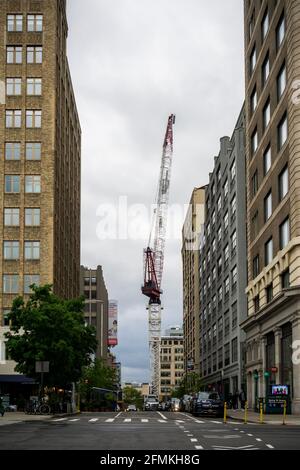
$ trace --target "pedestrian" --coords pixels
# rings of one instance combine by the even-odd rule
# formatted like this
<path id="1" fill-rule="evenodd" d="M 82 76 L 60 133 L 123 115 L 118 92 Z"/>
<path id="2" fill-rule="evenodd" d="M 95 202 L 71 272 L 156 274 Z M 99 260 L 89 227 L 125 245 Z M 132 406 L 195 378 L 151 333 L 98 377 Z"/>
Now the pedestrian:
<path id="1" fill-rule="evenodd" d="M 245 409 L 246 395 L 244 391 L 245 390 L 241 390 L 239 397 L 241 404 L 241 408 L 244 409 Z"/>

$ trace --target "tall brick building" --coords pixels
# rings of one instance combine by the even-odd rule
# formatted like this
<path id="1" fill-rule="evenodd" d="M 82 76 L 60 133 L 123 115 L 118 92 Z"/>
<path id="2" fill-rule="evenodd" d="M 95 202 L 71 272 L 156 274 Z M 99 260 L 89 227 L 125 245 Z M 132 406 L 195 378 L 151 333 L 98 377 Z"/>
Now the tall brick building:
<path id="1" fill-rule="evenodd" d="M 300 71 L 300 0 L 245 0 L 245 53 L 246 75 L 246 139 L 247 169 L 247 202 L 248 318 L 241 324 L 246 333 L 247 349 L 247 388 L 249 404 L 253 407 L 257 404 L 257 399 L 270 394 L 272 384 L 288 384 L 294 412 L 300 412 L 300 365 L 292 361 L 293 342 L 300 339 L 300 237 L 300 107 L 296 91 L 299 87 Z"/>
<path id="2" fill-rule="evenodd" d="M 66 0 L 1 0 L 0 25 L 0 141 L 0 326 L 7 326 L 6 314 L 17 294 L 28 295 L 32 283 L 53 284 L 55 293 L 66 298 L 78 297 L 80 286 L 80 190 L 81 132 L 66 53 L 66 44 L 68 29 L 66 14 Z M 3 346 L 0 352 L 0 361 L 6 360 Z"/>

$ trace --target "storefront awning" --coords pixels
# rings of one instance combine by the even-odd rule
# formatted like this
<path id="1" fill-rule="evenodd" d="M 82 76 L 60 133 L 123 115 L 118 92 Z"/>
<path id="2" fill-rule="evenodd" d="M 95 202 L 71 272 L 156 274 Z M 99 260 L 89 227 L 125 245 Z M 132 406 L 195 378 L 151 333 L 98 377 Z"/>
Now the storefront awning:
<path id="1" fill-rule="evenodd" d="M 0 383 L 17 383 L 27 385 L 32 385 L 36 383 L 37 382 L 33 379 L 23 375 L 1 375 L 0 373 Z"/>

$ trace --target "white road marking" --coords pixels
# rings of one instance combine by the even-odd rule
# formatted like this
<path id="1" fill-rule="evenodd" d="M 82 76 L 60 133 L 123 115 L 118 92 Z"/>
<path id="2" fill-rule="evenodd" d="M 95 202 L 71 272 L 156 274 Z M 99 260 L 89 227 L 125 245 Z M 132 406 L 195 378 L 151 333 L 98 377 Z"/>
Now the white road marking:
<path id="1" fill-rule="evenodd" d="M 167 420 L 167 416 L 166 418 L 161 412 L 156 412 L 165 420 Z"/>
<path id="2" fill-rule="evenodd" d="M 185 430 L 184 433 L 189 433 L 190 431 Z"/>
<path id="3" fill-rule="evenodd" d="M 219 421 L 210 421 L 213 423 L 217 424 L 221 424 L 221 422 Z"/>
<path id="4" fill-rule="evenodd" d="M 124 422 L 128 422 L 127 423 L 131 422 L 131 421 L 130 417 L 129 419 L 124 419 Z"/>
<path id="5" fill-rule="evenodd" d="M 271 449 L 275 449 L 274 448 L 272 445 L 268 444 L 266 444 L 267 447 Z"/>
<path id="6" fill-rule="evenodd" d="M 195 449 L 198 450 L 203 450 L 203 447 L 201 446 L 195 446 Z"/>
<path id="7" fill-rule="evenodd" d="M 253 437 L 253 434 L 247 434 L 248 436 Z"/>
<path id="8" fill-rule="evenodd" d="M 105 422 L 110 422 L 108 423 L 114 422 L 114 418 L 108 418 L 110 419 L 106 419 Z"/>
<path id="9" fill-rule="evenodd" d="M 64 421 L 68 419 L 66 418 L 58 418 L 60 419 L 56 419 L 52 420 L 55 422 Z"/>
<path id="10" fill-rule="evenodd" d="M 123 412 L 119 412 L 115 417 L 116 418 L 118 418 L 122 413 Z"/>
<path id="11" fill-rule="evenodd" d="M 194 420 L 195 422 L 200 424 L 204 424 L 205 422 L 198 420 Z"/>
<path id="12" fill-rule="evenodd" d="M 149 421 L 148 419 L 141 419 L 141 422 L 146 423 L 150 422 Z"/>
<path id="13" fill-rule="evenodd" d="M 159 423 L 165 423 L 167 421 L 163 420 L 158 420 Z"/>
<path id="14" fill-rule="evenodd" d="M 249 445 L 238 447 L 233 447 L 227 446 L 217 445 L 212 447 L 219 450 L 250 450 L 254 450 L 253 445 Z M 257 448 L 254 449 L 257 450 Z"/>
<path id="15" fill-rule="evenodd" d="M 176 420 L 176 423 L 184 423 L 186 421 L 180 420 Z"/>
<path id="16" fill-rule="evenodd" d="M 256 441 L 261 442 L 262 440 L 260 438 L 256 438 Z"/>
<path id="17" fill-rule="evenodd" d="M 188 437 L 193 437 L 193 434 L 188 434 Z"/>
<path id="18" fill-rule="evenodd" d="M 69 422 L 74 422 L 79 421 L 79 418 L 75 418 L 77 419 L 70 419 Z"/>
<path id="19" fill-rule="evenodd" d="M 193 438 L 189 440 L 191 440 L 191 442 L 198 442 L 198 439 L 194 438 Z"/>
<path id="20" fill-rule="evenodd" d="M 92 418 L 94 419 L 90 419 L 89 422 L 96 422 L 100 419 L 98 418 Z"/>

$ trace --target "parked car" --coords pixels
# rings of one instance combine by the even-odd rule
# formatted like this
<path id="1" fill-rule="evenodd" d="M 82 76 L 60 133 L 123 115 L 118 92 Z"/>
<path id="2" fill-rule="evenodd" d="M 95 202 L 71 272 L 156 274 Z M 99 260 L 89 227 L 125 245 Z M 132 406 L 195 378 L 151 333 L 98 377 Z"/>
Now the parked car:
<path id="1" fill-rule="evenodd" d="M 184 395 L 182 399 L 181 400 L 181 410 L 185 412 L 191 412 L 191 405 L 193 398 L 191 395 Z"/>
<path id="2" fill-rule="evenodd" d="M 217 392 L 199 392 L 193 400 L 192 404 L 192 408 L 191 412 L 196 416 L 205 415 L 212 415 L 221 417 L 224 413 L 224 404 Z"/>
<path id="3" fill-rule="evenodd" d="M 180 399 L 176 398 L 172 398 L 171 401 L 171 411 L 175 412 L 180 411 L 181 405 Z"/>
<path id="4" fill-rule="evenodd" d="M 134 412 L 138 411 L 136 405 L 132 404 L 130 406 L 129 404 L 126 410 L 128 412 Z"/>

